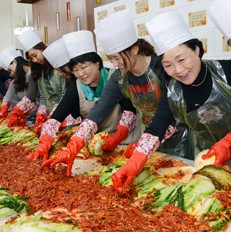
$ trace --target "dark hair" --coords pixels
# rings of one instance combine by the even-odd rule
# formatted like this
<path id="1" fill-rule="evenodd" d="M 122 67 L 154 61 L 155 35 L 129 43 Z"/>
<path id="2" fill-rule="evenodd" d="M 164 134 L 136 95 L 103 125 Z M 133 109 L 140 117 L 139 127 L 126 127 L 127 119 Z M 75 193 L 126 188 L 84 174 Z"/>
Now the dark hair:
<path id="1" fill-rule="evenodd" d="M 123 60 L 125 67 L 125 69 L 128 65 L 127 61 L 128 59 L 130 63 L 129 53 L 134 46 L 138 46 L 139 48 L 138 54 L 141 55 L 147 56 L 156 55 L 154 47 L 148 42 L 145 40 L 141 38 L 140 38 L 132 45 L 124 50 L 120 52 L 119 53 Z"/>
<path id="2" fill-rule="evenodd" d="M 183 44 L 190 48 L 194 51 L 196 51 L 196 47 L 199 47 L 200 51 L 199 53 L 199 57 L 202 58 L 204 54 L 204 51 L 203 44 L 200 40 L 196 39 L 192 39 L 187 41 L 183 43 L 181 44 Z M 163 54 L 159 56 L 159 60 L 162 61 L 163 55 Z"/>
<path id="3" fill-rule="evenodd" d="M 23 57 L 20 56 L 15 58 L 16 62 L 17 61 L 15 77 L 14 78 L 14 87 L 16 92 L 19 92 L 24 90 L 27 89 L 28 86 L 26 82 L 26 72 L 24 70 L 24 65 L 29 67 L 29 61 L 25 60 Z"/>
<path id="4" fill-rule="evenodd" d="M 69 86 L 72 81 L 76 79 L 74 75 L 71 71 L 70 62 L 69 62 L 64 65 L 58 68 L 62 71 L 62 72 L 70 76 L 70 78 L 68 79 L 66 79 L 66 87 Z"/>
<path id="5" fill-rule="evenodd" d="M 199 55 L 199 56 L 201 59 L 204 54 L 204 51 L 203 44 L 200 40 L 196 39 L 192 39 L 187 41 L 183 43 L 181 43 L 189 47 L 190 48 L 194 51 L 196 50 L 196 47 L 199 47 L 200 50 Z"/>
<path id="6" fill-rule="evenodd" d="M 31 76 L 33 80 L 38 80 L 42 75 L 42 71 L 44 75 L 44 77 L 47 77 L 54 70 L 50 63 L 47 61 L 45 57 L 44 58 L 44 63 L 43 65 L 35 63 L 31 61 L 30 62 L 31 72 Z M 46 44 L 42 42 L 39 43 L 32 48 L 38 50 L 43 51 L 47 48 Z M 26 56 L 29 61 L 29 56 L 27 51 L 26 53 Z"/>
<path id="7" fill-rule="evenodd" d="M 72 74 L 70 64 L 70 62 L 69 62 L 65 64 L 58 68 L 64 73 L 70 75 Z"/>
<path id="8" fill-rule="evenodd" d="M 71 59 L 70 62 L 70 66 L 72 70 L 73 66 L 79 63 L 83 63 L 87 61 L 91 61 L 91 62 L 95 63 L 99 62 L 99 69 L 100 71 L 103 67 L 103 62 L 101 57 L 95 52 L 89 52 L 91 53 L 87 53 L 76 57 Z"/>

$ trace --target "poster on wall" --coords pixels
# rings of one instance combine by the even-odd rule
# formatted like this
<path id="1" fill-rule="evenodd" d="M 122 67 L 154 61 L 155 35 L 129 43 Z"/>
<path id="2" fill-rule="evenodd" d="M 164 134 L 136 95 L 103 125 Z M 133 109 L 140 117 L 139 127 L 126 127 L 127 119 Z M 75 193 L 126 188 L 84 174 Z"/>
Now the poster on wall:
<path id="1" fill-rule="evenodd" d="M 231 47 L 228 45 L 227 40 L 223 35 L 222 38 L 222 51 L 226 53 L 229 52 L 231 52 Z"/>
<path id="2" fill-rule="evenodd" d="M 108 10 L 101 10 L 103 11 L 99 11 L 97 14 L 97 16 L 98 22 L 107 17 L 108 15 Z"/>
<path id="3" fill-rule="evenodd" d="M 206 14 L 206 10 L 202 10 L 200 11 L 190 12 L 188 15 L 189 28 L 190 27 L 195 27 L 202 26 L 206 25 L 207 21 Z"/>
<path id="4" fill-rule="evenodd" d="M 126 4 L 122 4 L 122 5 L 115 6 L 114 8 L 114 12 L 118 12 L 119 11 L 127 9 L 126 8 Z"/>
<path id="5" fill-rule="evenodd" d="M 166 8 L 164 7 L 174 6 L 175 4 L 175 0 L 160 0 L 160 8 Z"/>
<path id="6" fill-rule="evenodd" d="M 149 0 L 140 0 L 135 2 L 136 14 L 139 14 L 144 13 L 149 11 Z"/>

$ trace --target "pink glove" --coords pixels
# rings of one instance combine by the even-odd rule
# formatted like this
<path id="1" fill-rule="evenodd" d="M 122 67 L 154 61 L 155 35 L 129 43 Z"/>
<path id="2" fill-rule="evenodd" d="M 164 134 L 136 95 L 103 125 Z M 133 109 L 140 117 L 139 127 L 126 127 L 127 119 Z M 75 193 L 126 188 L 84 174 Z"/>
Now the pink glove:
<path id="1" fill-rule="evenodd" d="M 75 158 L 79 151 L 84 147 L 85 143 L 84 144 L 84 139 L 73 135 L 70 141 L 67 146 L 68 148 L 68 149 L 61 151 L 53 158 L 48 159 L 47 161 L 43 162 L 42 167 L 44 168 L 53 167 L 57 164 L 59 163 L 63 163 L 67 164 L 67 169 L 66 176 L 70 177 L 71 176 L 71 172 L 74 161 Z"/>
<path id="2" fill-rule="evenodd" d="M 137 152 L 135 151 L 132 155 L 128 162 L 122 167 L 114 174 L 113 173 L 112 178 L 113 184 L 115 191 L 121 194 L 123 193 L 133 180 L 142 170 L 148 158 L 148 156 L 142 153 Z"/>
<path id="3" fill-rule="evenodd" d="M 39 140 L 39 147 L 33 152 L 29 154 L 26 158 L 28 160 L 37 160 L 41 157 L 43 157 L 43 160 L 47 160 L 48 159 L 49 151 L 52 145 L 52 143 L 54 139 L 53 137 L 47 134 L 45 134 L 41 136 Z"/>
<path id="4" fill-rule="evenodd" d="M 102 147 L 103 150 L 106 151 L 115 149 L 116 146 L 120 144 L 123 140 L 127 138 L 128 134 L 135 128 L 136 120 L 136 116 L 133 112 L 129 111 L 124 111 L 122 115 L 118 126 L 115 133 L 111 134 L 108 135 L 103 137 L 105 143 Z"/>
<path id="5" fill-rule="evenodd" d="M 231 155 L 231 132 L 229 132 L 226 136 L 213 145 L 208 152 L 208 153 L 202 156 L 202 159 L 206 159 L 211 157 L 214 155 L 216 156 L 215 165 L 224 165 L 230 159 Z"/>
<path id="6" fill-rule="evenodd" d="M 115 190 L 119 193 L 123 193 L 123 192 L 129 185 L 133 180 L 142 170 L 148 158 L 159 146 L 160 145 L 159 138 L 150 134 L 146 133 L 144 133 L 139 140 L 136 147 L 131 156 L 128 162 L 122 167 L 114 174 L 112 175 L 112 179 Z M 131 144 L 131 146 L 131 151 L 133 148 Z"/>
<path id="7" fill-rule="evenodd" d="M 76 119 L 73 118 L 71 114 L 67 116 L 63 122 L 62 122 L 60 127 L 59 130 L 61 130 L 67 127 L 68 126 L 74 125 L 76 124 L 80 124 L 82 121 L 81 117 L 79 117 Z"/>

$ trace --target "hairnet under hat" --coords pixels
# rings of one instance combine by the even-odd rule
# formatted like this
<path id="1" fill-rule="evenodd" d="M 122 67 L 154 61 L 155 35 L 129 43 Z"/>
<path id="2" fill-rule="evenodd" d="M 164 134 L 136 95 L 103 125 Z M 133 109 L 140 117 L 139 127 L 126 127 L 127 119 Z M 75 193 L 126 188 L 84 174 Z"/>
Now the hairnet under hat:
<path id="1" fill-rule="evenodd" d="M 58 68 L 68 63 L 69 62 L 69 58 L 63 38 L 62 38 L 60 39 L 59 39 L 50 44 L 43 52 L 43 54 L 48 61 L 53 67 L 54 68 Z"/>
<path id="2" fill-rule="evenodd" d="M 64 42 L 66 47 L 69 58 L 70 59 L 88 53 L 92 52 L 96 52 L 96 50 L 92 32 L 85 30 L 81 30 L 83 31 L 79 31 L 73 32 L 63 35 Z"/>
<path id="3" fill-rule="evenodd" d="M 125 9 L 112 14 L 100 21 L 94 30 L 96 37 L 100 44 L 102 46 L 108 56 L 109 55 L 114 54 L 122 51 L 134 44 L 138 39 L 135 27 L 133 20 L 131 11 L 129 9 Z"/>
<path id="4" fill-rule="evenodd" d="M 176 12 L 169 11 L 158 15 L 151 20 L 145 23 L 145 25 L 150 36 L 154 47 L 157 54 L 158 55 L 164 54 L 167 51 L 191 39 L 193 39 L 192 33 L 190 32 L 189 28 L 186 23 L 181 16 L 181 15 Z"/>
<path id="5" fill-rule="evenodd" d="M 31 29 L 29 29 L 27 30 L 18 36 L 17 37 L 17 38 L 25 51 L 26 52 L 42 41 L 38 35 L 37 36 L 36 32 Z"/>
<path id="6" fill-rule="evenodd" d="M 223 35 L 224 34 L 227 39 L 230 39 L 231 37 L 231 1 L 221 0 L 216 0 L 210 4 L 207 10 L 207 12 L 209 16 L 213 22 L 220 31 Z"/>
<path id="7" fill-rule="evenodd" d="M 17 57 L 22 56 L 21 52 L 20 51 L 15 49 L 14 47 L 10 46 L 9 46 L 5 48 L 0 52 L 0 61 L 1 67 L 5 69 L 6 70 L 8 70 L 8 67 L 13 60 Z"/>

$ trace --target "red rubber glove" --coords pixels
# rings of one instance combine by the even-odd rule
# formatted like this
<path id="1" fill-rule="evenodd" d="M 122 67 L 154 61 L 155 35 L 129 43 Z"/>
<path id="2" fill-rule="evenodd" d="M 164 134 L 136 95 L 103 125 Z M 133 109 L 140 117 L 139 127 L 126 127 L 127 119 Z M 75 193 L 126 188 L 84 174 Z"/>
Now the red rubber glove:
<path id="1" fill-rule="evenodd" d="M 9 108 L 7 104 L 5 105 L 3 105 L 0 109 L 0 118 L 3 118 L 7 116 L 8 110 Z"/>
<path id="2" fill-rule="evenodd" d="M 78 152 L 83 148 L 85 144 L 84 139 L 77 136 L 72 136 L 70 141 L 67 146 L 68 148 L 68 149 L 61 151 L 53 158 L 48 159 L 47 161 L 43 162 L 42 167 L 44 168 L 53 167 L 57 164 L 59 163 L 63 163 L 67 164 L 67 169 L 66 176 L 71 176 L 71 172 L 74 161 L 75 158 Z"/>
<path id="3" fill-rule="evenodd" d="M 26 123 L 26 114 L 25 116 L 23 112 L 22 112 L 18 106 L 14 106 L 13 110 L 9 113 L 7 117 L 8 121 L 8 125 L 9 127 L 14 126 L 24 126 Z"/>
<path id="4" fill-rule="evenodd" d="M 136 151 L 135 150 L 131 157 L 125 165 L 120 168 L 117 172 L 112 175 L 113 186 L 114 186 L 115 191 L 121 194 L 123 193 L 133 180 L 142 170 L 148 158 L 147 155 L 144 154 Z"/>
<path id="5" fill-rule="evenodd" d="M 118 125 L 116 132 L 103 137 L 103 139 L 105 142 L 105 143 L 102 147 L 103 150 L 106 151 L 112 150 L 115 149 L 116 146 L 122 142 L 120 141 L 122 141 L 127 138 L 129 132 L 128 128 L 122 125 Z"/>
<path id="6" fill-rule="evenodd" d="M 126 158 L 130 158 L 137 145 L 137 143 L 133 143 L 128 145 L 126 151 L 125 149 L 124 155 Z"/>
<path id="7" fill-rule="evenodd" d="M 36 116 L 36 120 L 34 126 L 34 127 L 38 127 L 39 125 L 44 123 L 47 119 L 46 115 L 42 114 L 43 113 L 38 113 Z"/>
<path id="8" fill-rule="evenodd" d="M 49 155 L 49 151 L 52 145 L 52 143 L 54 139 L 53 137 L 47 134 L 43 134 L 39 140 L 39 145 L 37 149 L 33 152 L 29 154 L 26 158 L 28 160 L 37 160 L 41 157 L 43 157 L 43 160 L 47 160 Z"/>
<path id="9" fill-rule="evenodd" d="M 37 136 L 40 136 L 42 129 L 43 125 L 46 121 L 48 118 L 47 119 L 46 115 L 39 113 L 36 115 L 36 120 L 34 126 L 34 130 Z"/>
<path id="10" fill-rule="evenodd" d="M 206 159 L 211 157 L 214 155 L 216 156 L 215 165 L 224 165 L 230 159 L 231 155 L 231 132 L 229 132 L 226 136 L 213 145 L 208 152 L 208 153 L 202 156 L 202 159 Z"/>

